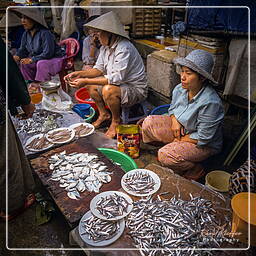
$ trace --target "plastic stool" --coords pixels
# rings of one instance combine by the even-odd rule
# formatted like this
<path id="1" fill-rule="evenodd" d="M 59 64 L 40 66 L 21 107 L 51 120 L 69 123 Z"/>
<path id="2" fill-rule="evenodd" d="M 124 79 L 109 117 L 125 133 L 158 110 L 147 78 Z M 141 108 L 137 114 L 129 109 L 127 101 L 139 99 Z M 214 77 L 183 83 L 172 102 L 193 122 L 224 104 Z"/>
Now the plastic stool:
<path id="1" fill-rule="evenodd" d="M 135 122 L 139 120 L 144 117 L 145 117 L 150 113 L 151 109 L 151 105 L 145 100 L 146 101 L 141 102 L 129 107 L 122 107 L 121 115 L 122 123 L 125 124 L 132 123 L 130 122 Z M 137 116 L 132 116 L 133 113 L 134 115 L 135 110 L 137 113 L 140 108 L 141 110 L 141 114 Z"/>

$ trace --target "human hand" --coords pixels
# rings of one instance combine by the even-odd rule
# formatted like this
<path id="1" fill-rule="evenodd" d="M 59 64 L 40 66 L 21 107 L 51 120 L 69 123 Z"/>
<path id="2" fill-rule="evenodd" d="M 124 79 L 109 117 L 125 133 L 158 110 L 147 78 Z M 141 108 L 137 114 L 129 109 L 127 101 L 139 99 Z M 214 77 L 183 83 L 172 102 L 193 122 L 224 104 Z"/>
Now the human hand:
<path id="1" fill-rule="evenodd" d="M 31 118 L 35 110 L 35 108 L 34 104 L 30 103 L 31 104 L 23 105 L 21 107 L 24 112 L 24 115 L 23 113 L 22 118 L 27 119 L 27 118 Z"/>
<path id="2" fill-rule="evenodd" d="M 173 133 L 174 138 L 178 139 L 179 141 L 182 135 L 183 137 L 185 134 L 184 128 L 178 121 L 175 117 L 176 116 L 172 116 L 172 124 L 171 129 Z"/>
<path id="3" fill-rule="evenodd" d="M 23 64 L 30 64 L 34 61 L 30 58 L 24 58 L 20 60 L 20 63 Z"/>
<path id="4" fill-rule="evenodd" d="M 64 77 L 64 81 L 69 83 L 71 81 L 75 79 L 80 78 L 80 71 L 77 71 L 73 72 L 65 76 Z"/>
<path id="5" fill-rule="evenodd" d="M 15 62 L 19 62 L 20 61 L 20 57 L 16 55 L 14 55 L 13 58 Z"/>
<path id="6" fill-rule="evenodd" d="M 69 84 L 70 86 L 75 88 L 79 88 L 86 85 L 87 83 L 87 79 L 85 78 L 79 78 L 74 80 L 69 82 Z"/>

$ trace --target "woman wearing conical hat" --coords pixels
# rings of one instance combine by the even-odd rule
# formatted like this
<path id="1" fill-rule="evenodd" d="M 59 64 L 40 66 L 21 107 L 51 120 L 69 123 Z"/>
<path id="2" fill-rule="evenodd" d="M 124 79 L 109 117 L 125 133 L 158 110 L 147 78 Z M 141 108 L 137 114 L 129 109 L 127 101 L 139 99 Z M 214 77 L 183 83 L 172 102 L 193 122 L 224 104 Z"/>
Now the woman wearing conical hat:
<path id="1" fill-rule="evenodd" d="M 93 124 L 96 128 L 102 125 L 106 120 L 111 120 L 111 124 L 106 134 L 109 137 L 113 138 L 116 134 L 116 128 L 121 123 L 120 114 L 121 106 L 131 106 L 146 99 L 147 95 L 147 83 L 144 65 L 141 57 L 136 49 L 130 41 L 128 36 L 124 30 L 123 26 L 114 12 L 109 12 L 84 25 L 87 27 L 94 30 L 98 37 L 102 46 L 95 66 L 91 69 L 83 71 L 79 71 L 71 73 L 64 78 L 71 86 L 76 88 L 85 87 L 88 89 L 91 97 L 95 102 L 99 111 L 99 117 Z M 105 105 L 108 106 L 112 115 L 106 110 Z"/>
<path id="2" fill-rule="evenodd" d="M 63 60 L 63 56 L 65 55 L 65 51 L 63 50 L 56 44 L 54 36 L 49 30 L 40 10 L 35 8 L 19 8 L 10 8 L 10 11 L 15 13 L 21 16 L 21 22 L 25 30 L 21 40 L 21 45 L 13 59 L 20 64 L 20 68 L 22 73 L 25 80 L 29 80 L 37 82 L 46 81 L 50 80 L 52 75 L 53 76 L 61 71 Z"/>
<path id="3" fill-rule="evenodd" d="M 194 50 L 185 58 L 178 58 L 173 61 L 181 67 L 181 83 L 174 88 L 172 95 L 172 101 L 169 110 L 169 115 L 152 115 L 147 117 L 142 124 L 142 138 L 144 143 L 159 142 L 166 145 L 159 149 L 158 154 L 158 159 L 162 165 L 170 168 L 187 178 L 196 180 L 204 175 L 204 171 L 200 162 L 206 159 L 210 156 L 220 152 L 222 145 L 222 129 L 221 125 L 224 117 L 224 112 L 221 100 L 212 85 L 217 84 L 211 75 L 214 62 L 212 55 L 206 51 L 200 50 Z"/>

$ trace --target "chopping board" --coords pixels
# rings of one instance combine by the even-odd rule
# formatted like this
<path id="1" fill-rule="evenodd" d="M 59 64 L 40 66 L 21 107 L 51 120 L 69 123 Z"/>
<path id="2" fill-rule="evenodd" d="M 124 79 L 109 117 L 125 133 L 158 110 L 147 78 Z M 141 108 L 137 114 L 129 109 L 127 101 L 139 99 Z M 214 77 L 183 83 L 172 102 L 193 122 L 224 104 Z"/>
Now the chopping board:
<path id="1" fill-rule="evenodd" d="M 67 155 L 74 152 L 81 153 L 87 153 L 94 154 L 98 156 L 100 161 L 104 162 L 110 172 L 112 172 L 111 178 L 112 178 L 111 182 L 103 184 L 100 189 L 100 193 L 106 191 L 115 190 L 119 190 L 121 187 L 121 177 L 125 174 L 124 170 L 120 167 L 114 164 L 103 154 L 96 148 L 91 144 L 90 144 L 86 138 L 82 138 L 71 144 L 64 145 L 55 149 L 49 151 L 43 154 L 36 158 L 30 160 L 33 169 L 43 184 L 51 195 L 56 204 L 68 222 L 68 224 L 72 227 L 78 224 L 78 222 L 83 215 L 90 209 L 90 202 L 94 196 L 95 196 L 99 193 L 85 191 L 79 195 L 82 197 L 78 200 L 70 199 L 67 195 L 67 191 L 63 188 L 59 187 L 59 182 L 50 180 L 53 171 L 49 169 L 48 159 L 53 155 L 61 152 L 65 150 Z"/>

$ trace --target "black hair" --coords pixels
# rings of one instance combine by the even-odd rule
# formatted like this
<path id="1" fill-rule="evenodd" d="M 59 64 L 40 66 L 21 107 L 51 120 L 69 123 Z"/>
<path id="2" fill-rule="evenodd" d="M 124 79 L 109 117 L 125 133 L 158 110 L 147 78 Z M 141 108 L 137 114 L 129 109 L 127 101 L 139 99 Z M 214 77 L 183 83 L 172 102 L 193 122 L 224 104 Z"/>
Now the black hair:
<path id="1" fill-rule="evenodd" d="M 86 21 L 86 23 L 87 23 L 99 17 L 101 15 L 92 15 L 94 16 L 90 16 Z"/>

